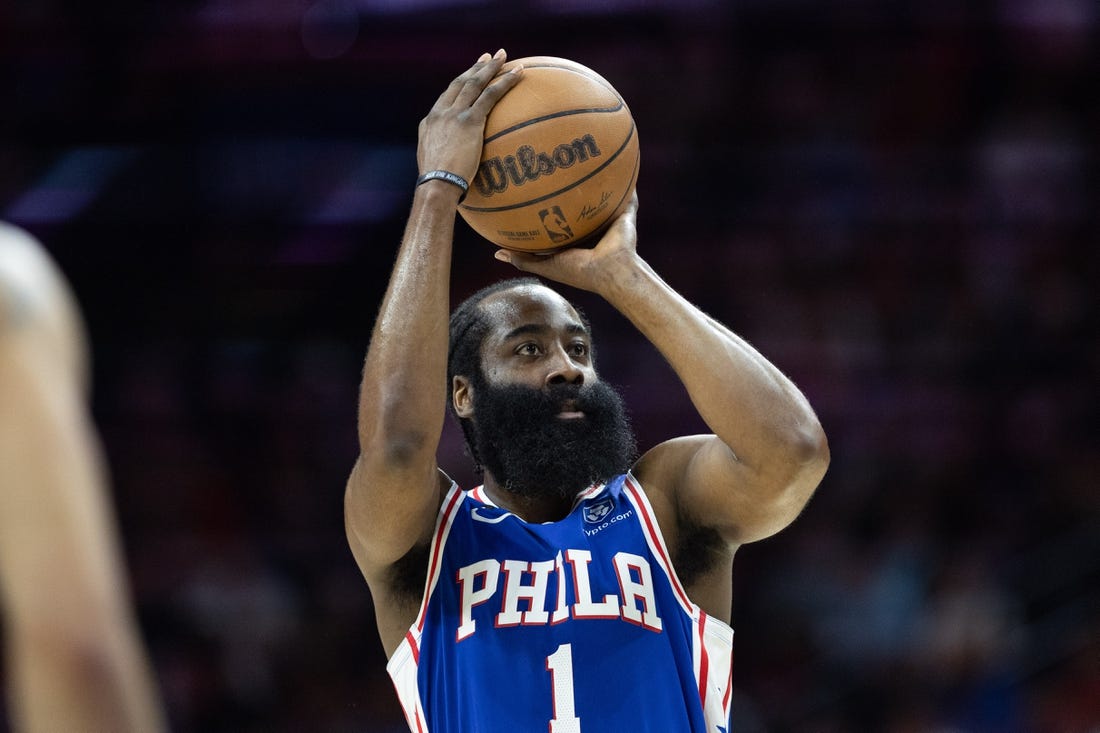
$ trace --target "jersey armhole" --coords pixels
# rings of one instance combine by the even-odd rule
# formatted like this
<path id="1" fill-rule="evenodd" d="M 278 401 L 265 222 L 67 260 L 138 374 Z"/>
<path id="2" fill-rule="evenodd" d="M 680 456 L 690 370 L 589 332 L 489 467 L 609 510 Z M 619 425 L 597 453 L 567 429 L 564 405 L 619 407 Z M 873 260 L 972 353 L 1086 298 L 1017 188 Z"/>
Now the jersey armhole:
<path id="1" fill-rule="evenodd" d="M 422 631 L 427 607 L 440 575 L 443 551 L 459 508 L 466 494 L 460 489 L 456 481 L 452 480 L 443 500 L 436 521 L 427 555 L 428 566 L 426 570 L 425 581 L 419 610 L 416 618 L 406 634 L 406 640 L 413 643 L 413 655 L 418 657 L 420 635 Z M 388 661 L 393 662 L 402 651 L 402 643 Z M 441 471 L 442 476 L 447 475 Z"/>

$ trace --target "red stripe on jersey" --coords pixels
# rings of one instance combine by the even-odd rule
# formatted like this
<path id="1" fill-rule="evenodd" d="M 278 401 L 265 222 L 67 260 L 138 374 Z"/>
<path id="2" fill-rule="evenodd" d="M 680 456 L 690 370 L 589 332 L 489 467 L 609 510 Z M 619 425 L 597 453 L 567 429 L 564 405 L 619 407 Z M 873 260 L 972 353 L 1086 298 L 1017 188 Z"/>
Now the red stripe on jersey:
<path id="1" fill-rule="evenodd" d="M 644 520 L 645 527 L 653 540 L 653 544 L 659 554 L 659 558 L 662 562 L 674 590 L 685 609 L 690 615 L 693 606 L 686 593 L 680 585 L 672 564 L 667 556 L 662 537 L 658 530 L 656 520 L 649 514 L 647 500 L 637 495 L 641 491 L 628 476 L 623 488 L 629 491 Z"/>
<path id="2" fill-rule="evenodd" d="M 707 617 L 706 613 L 700 609 L 699 613 L 698 632 L 698 641 L 700 648 L 700 661 L 699 688 L 700 700 L 705 710 L 706 697 L 708 685 L 709 658 L 705 644 L 704 633 L 705 621 Z"/>
<path id="3" fill-rule="evenodd" d="M 727 680 L 727 685 L 723 700 L 723 708 L 727 715 L 729 714 L 732 686 L 732 657 Z"/>
<path id="4" fill-rule="evenodd" d="M 397 693 L 398 701 L 406 715 L 406 720 L 409 724 L 411 729 L 412 724 L 415 720 L 416 728 L 416 733 L 425 733 L 425 728 L 421 723 L 417 702 L 413 701 L 413 706 L 411 711 L 406 705 L 396 684 L 396 680 L 391 680 L 394 684 L 394 688 Z"/>
<path id="5" fill-rule="evenodd" d="M 406 639 L 410 647 L 415 664 L 419 664 L 419 650 L 417 642 L 415 638 L 410 629 L 410 631 L 406 633 Z"/>
<path id="6" fill-rule="evenodd" d="M 432 554 L 427 577 L 427 584 L 417 621 L 417 629 L 422 631 L 430 594 L 429 590 L 436 575 L 442 550 L 442 537 L 447 530 L 449 518 L 464 495 L 460 490 L 454 489 L 449 502 L 442 514 L 432 544 Z"/>
<path id="7" fill-rule="evenodd" d="M 606 484 L 602 483 L 598 484 L 595 484 L 579 493 L 574 500 L 572 507 L 574 508 L 584 501 L 597 495 L 602 492 Z"/>

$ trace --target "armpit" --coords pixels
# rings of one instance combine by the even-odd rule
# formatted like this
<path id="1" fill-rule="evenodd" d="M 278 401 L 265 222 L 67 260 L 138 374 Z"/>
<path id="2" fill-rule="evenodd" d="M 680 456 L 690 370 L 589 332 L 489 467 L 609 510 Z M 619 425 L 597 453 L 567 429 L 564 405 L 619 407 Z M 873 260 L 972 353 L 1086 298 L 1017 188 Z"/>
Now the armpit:
<path id="1" fill-rule="evenodd" d="M 673 563 L 678 577 L 684 586 L 691 586 L 699 577 L 713 569 L 717 563 L 724 561 L 729 556 L 725 550 L 726 544 L 715 529 L 700 526 L 682 519 L 676 546 L 673 551 Z"/>
<path id="2" fill-rule="evenodd" d="M 422 599 L 427 575 L 429 558 L 430 544 L 416 545 L 403 557 L 393 564 L 390 570 L 389 585 L 394 599 L 400 602 L 410 602 L 418 605 Z"/>

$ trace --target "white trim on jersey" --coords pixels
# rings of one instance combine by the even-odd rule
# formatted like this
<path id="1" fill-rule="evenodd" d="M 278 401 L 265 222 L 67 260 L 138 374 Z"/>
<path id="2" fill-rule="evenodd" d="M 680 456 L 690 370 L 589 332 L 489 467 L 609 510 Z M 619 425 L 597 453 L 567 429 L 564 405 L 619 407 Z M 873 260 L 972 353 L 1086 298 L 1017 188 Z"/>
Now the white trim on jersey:
<path id="1" fill-rule="evenodd" d="M 590 498 L 594 497 L 604 490 L 606 483 L 600 483 L 598 484 L 594 484 L 577 495 L 573 503 L 572 508 L 576 508 L 580 503 Z"/>
<path id="2" fill-rule="evenodd" d="M 685 613 L 691 618 L 693 626 L 693 669 L 707 725 L 720 725 L 724 728 L 729 720 L 732 683 L 732 643 L 734 632 L 727 624 L 708 615 L 688 597 L 672 565 L 669 552 L 648 498 L 633 475 L 628 472 L 623 487 L 623 492 L 638 511 L 641 518 L 641 526 L 652 554 L 669 579 L 675 595 Z M 721 677 L 711 673 L 718 670 L 728 670 Z"/>
<path id="3" fill-rule="evenodd" d="M 645 493 L 641 488 L 632 474 L 627 474 L 623 488 L 625 493 L 640 514 L 642 528 L 651 552 L 669 579 L 676 597 L 685 613 L 694 618 L 697 607 L 690 601 L 671 563 L 671 555 L 668 550 L 651 505 Z"/>
<path id="4" fill-rule="evenodd" d="M 430 598 L 439 579 L 442 562 L 441 556 L 459 506 L 465 495 L 458 487 L 453 481 L 443 502 L 443 508 L 440 513 L 430 549 L 429 568 L 425 583 L 421 606 L 413 628 L 418 635 L 423 630 L 424 619 Z"/>
<path id="5" fill-rule="evenodd" d="M 453 481 L 443 501 L 429 550 L 429 564 L 421 606 L 416 619 L 388 662 L 387 667 L 411 731 L 418 733 L 429 733 L 418 687 L 418 671 L 421 637 L 429 600 L 439 579 L 441 564 L 441 555 L 459 506 L 465 495 Z"/>
<path id="6" fill-rule="evenodd" d="M 496 504 L 489 497 L 485 491 L 483 485 L 479 485 L 468 492 L 469 495 L 476 500 L 481 503 L 488 506 L 498 508 Z"/>
<path id="7" fill-rule="evenodd" d="M 471 497 L 483 504 L 491 507 L 500 508 L 488 495 L 484 488 L 484 485 L 479 485 L 467 492 Z M 580 492 L 576 497 L 571 508 L 576 508 L 581 502 L 596 495 L 607 485 L 601 482 L 600 484 L 595 484 Z"/>
<path id="8" fill-rule="evenodd" d="M 414 733 L 429 733 L 426 722 L 426 715 L 422 707 L 418 686 L 418 656 L 417 647 L 419 640 L 411 640 L 411 630 L 388 661 L 387 668 L 410 730 Z"/>
<path id="9" fill-rule="evenodd" d="M 724 729 L 730 718 L 732 697 L 733 631 L 729 626 L 710 616 L 706 616 L 700 639 L 701 644 L 707 651 L 711 672 L 726 670 L 722 677 L 712 673 L 701 692 L 704 705 L 704 715 L 708 723 L 716 724 L 720 723 Z"/>

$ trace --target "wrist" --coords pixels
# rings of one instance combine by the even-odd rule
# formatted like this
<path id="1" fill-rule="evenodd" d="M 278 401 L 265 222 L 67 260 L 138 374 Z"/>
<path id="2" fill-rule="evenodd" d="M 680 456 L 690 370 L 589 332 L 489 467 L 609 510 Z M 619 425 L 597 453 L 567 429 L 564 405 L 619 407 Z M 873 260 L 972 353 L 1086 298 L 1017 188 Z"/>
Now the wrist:
<path id="1" fill-rule="evenodd" d="M 416 186 L 419 187 L 426 184 L 432 184 L 437 181 L 443 182 L 456 188 L 461 192 L 457 201 L 461 202 L 464 199 L 469 188 L 469 182 L 461 176 L 448 170 L 438 169 L 434 169 L 421 174 L 416 181 Z"/>
<path id="2" fill-rule="evenodd" d="M 600 278 L 602 295 L 610 301 L 616 296 L 634 289 L 647 278 L 656 274 L 645 260 L 635 251 L 622 253 L 611 262 L 606 263 Z"/>
<path id="3" fill-rule="evenodd" d="M 414 201 L 420 200 L 456 208 L 464 195 L 462 189 L 443 180 L 436 179 L 417 184 L 414 189 Z"/>

